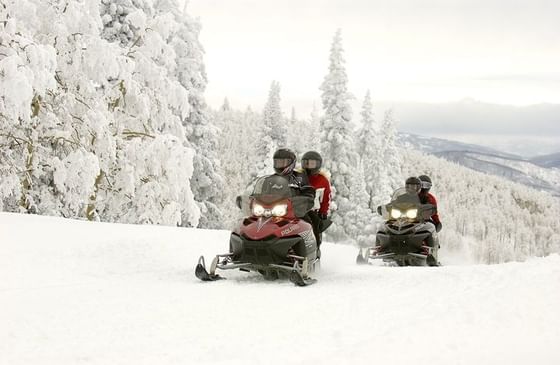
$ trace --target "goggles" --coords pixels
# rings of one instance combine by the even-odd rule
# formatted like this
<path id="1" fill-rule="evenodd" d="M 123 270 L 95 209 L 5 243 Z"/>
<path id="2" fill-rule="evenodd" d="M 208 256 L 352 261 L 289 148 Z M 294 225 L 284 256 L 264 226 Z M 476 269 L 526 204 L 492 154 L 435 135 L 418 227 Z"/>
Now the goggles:
<path id="1" fill-rule="evenodd" d="M 421 188 L 424 189 L 429 189 L 433 186 L 432 185 L 431 183 L 426 181 L 422 181 L 421 184 Z"/>
<path id="2" fill-rule="evenodd" d="M 320 166 L 320 161 L 318 160 L 313 160 L 306 159 L 302 160 L 302 168 L 307 169 L 312 169 L 319 168 Z"/>
<path id="3" fill-rule="evenodd" d="M 273 167 L 276 168 L 282 169 L 287 167 L 293 162 L 291 159 L 285 158 L 281 158 L 283 159 L 274 159 L 273 162 Z"/>

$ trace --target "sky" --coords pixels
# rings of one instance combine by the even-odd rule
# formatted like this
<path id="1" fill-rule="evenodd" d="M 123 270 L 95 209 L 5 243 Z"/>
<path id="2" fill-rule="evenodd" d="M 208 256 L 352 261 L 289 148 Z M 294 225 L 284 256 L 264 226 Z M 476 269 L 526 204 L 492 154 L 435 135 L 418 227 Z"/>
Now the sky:
<path id="1" fill-rule="evenodd" d="M 438 104 L 469 100 L 511 106 L 508 115 L 528 105 L 543 103 L 560 103 L 560 28 L 556 17 L 560 12 L 560 2 L 553 0 L 518 1 L 512 0 L 399 0 L 389 1 L 367 0 L 190 0 L 187 7 L 189 14 L 199 17 L 203 26 L 200 38 L 206 52 L 205 59 L 209 81 L 206 96 L 211 106 L 220 106 L 226 96 L 234 107 L 245 108 L 248 104 L 258 111 L 265 104 L 271 81 L 278 80 L 281 86 L 282 107 L 288 115 L 293 106 L 298 117 L 307 117 L 314 106 L 321 108 L 319 87 L 328 69 L 328 56 L 335 30 L 341 28 L 350 90 L 355 98 L 353 104 L 356 117 L 366 91 L 370 89 L 377 114 L 381 116 L 385 108 L 394 108 L 402 128 L 409 132 L 423 132 L 418 126 L 426 118 L 409 107 L 421 103 Z M 478 134 L 477 128 L 490 122 L 482 117 L 470 120 L 471 128 L 452 128 L 460 122 L 446 122 L 439 135 Z M 529 134 L 550 138 L 550 133 L 531 128 L 535 118 L 527 118 L 521 132 L 524 138 Z M 513 136 L 520 134 L 517 128 L 506 133 Z M 560 122 L 553 132 L 560 137 Z"/>

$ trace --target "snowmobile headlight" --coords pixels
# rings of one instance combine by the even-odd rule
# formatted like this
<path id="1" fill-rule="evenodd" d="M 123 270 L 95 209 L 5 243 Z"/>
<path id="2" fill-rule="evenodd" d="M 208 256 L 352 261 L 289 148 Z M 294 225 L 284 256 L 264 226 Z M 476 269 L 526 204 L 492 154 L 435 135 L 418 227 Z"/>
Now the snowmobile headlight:
<path id="1" fill-rule="evenodd" d="M 277 204 L 279 205 L 275 205 L 272 209 L 272 215 L 278 217 L 286 215 L 287 211 L 287 204 Z"/>
<path id="2" fill-rule="evenodd" d="M 265 210 L 263 206 L 255 203 L 252 207 L 252 214 L 255 216 L 261 216 L 264 214 Z"/>
<path id="3" fill-rule="evenodd" d="M 417 216 L 418 209 L 410 209 L 406 211 L 406 214 L 407 218 L 412 219 L 416 218 Z"/>
<path id="4" fill-rule="evenodd" d="M 397 219 L 401 217 L 403 215 L 401 211 L 397 209 L 393 209 L 395 208 L 391 209 L 391 216 L 393 219 Z"/>

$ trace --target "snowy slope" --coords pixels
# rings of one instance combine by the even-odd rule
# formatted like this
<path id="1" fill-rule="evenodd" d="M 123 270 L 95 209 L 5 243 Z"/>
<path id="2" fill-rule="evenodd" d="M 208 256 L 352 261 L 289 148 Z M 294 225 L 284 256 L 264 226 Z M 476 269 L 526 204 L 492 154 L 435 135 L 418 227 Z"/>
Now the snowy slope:
<path id="1" fill-rule="evenodd" d="M 556 168 L 548 168 L 540 166 L 530 161 L 526 160 L 511 158 L 495 155 L 482 153 L 463 151 L 447 151 L 434 154 L 441 157 L 477 171 L 499 176 L 530 187 L 540 191 L 545 191 L 560 197 L 560 169 Z"/>
<path id="2" fill-rule="evenodd" d="M 509 154 L 483 146 L 436 138 L 404 133 L 399 133 L 398 140 L 402 147 L 414 149 L 440 157 L 477 171 L 502 177 L 515 182 L 520 183 L 540 191 L 545 191 L 560 197 L 560 170 L 554 167 L 559 154 L 544 156 L 540 159 L 536 158 L 528 160 L 516 155 Z"/>
<path id="3" fill-rule="evenodd" d="M 559 364 L 560 358 L 557 346 L 560 341 L 560 259 L 558 255 L 501 265 L 450 265 L 438 268 L 396 268 L 354 265 L 356 250 L 352 247 L 325 243 L 318 284 L 304 288 L 296 287 L 287 281 L 265 282 L 258 275 L 232 272 L 228 280 L 211 283 L 198 282 L 193 273 L 198 255 L 222 252 L 227 248 L 228 232 L 161 227 L 93 223 L 46 217 L 0 213 L 0 364 L 302 364 L 528 364 Z"/>
<path id="4" fill-rule="evenodd" d="M 540 166 L 549 168 L 552 167 L 560 168 L 560 153 L 556 153 L 552 154 L 539 156 L 533 158 L 532 157 L 530 161 Z"/>
<path id="5" fill-rule="evenodd" d="M 465 143 L 457 141 L 408 133 L 398 133 L 398 141 L 400 145 L 406 148 L 412 148 L 426 153 L 435 154 L 447 151 L 467 151 L 471 152 L 496 155 L 509 158 L 522 158 L 519 156 L 503 152 L 496 149 L 474 144 Z"/>

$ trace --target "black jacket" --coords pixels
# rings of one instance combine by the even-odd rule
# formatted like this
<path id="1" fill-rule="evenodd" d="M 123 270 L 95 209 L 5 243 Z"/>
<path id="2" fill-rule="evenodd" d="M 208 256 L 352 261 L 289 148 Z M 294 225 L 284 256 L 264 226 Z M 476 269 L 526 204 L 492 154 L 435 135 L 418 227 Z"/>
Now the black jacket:
<path id="1" fill-rule="evenodd" d="M 308 196 L 314 199 L 315 197 L 315 189 L 310 185 L 308 177 L 305 172 L 296 171 L 292 171 L 289 175 L 284 175 L 289 180 L 290 186 L 296 195 L 301 195 Z"/>

